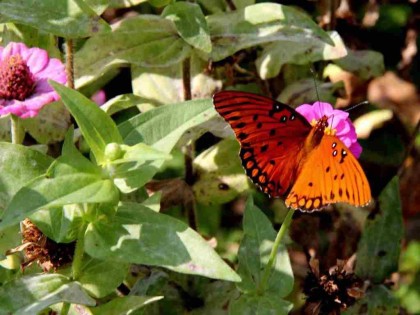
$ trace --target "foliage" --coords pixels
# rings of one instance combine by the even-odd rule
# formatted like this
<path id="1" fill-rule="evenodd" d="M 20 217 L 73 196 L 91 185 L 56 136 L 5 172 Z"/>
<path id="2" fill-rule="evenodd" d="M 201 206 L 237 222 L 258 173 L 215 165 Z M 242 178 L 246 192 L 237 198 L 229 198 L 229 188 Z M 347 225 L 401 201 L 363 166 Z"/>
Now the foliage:
<path id="1" fill-rule="evenodd" d="M 418 144 L 409 137 L 411 108 L 390 120 L 388 116 L 373 123 L 368 112 L 376 114 L 375 104 L 349 113 L 371 127 L 362 143 L 364 150 L 361 161 L 378 202 L 367 211 L 338 205 L 318 213 L 294 215 L 290 236 L 274 251 L 278 226 L 288 220 L 284 203 L 256 192 L 244 172 L 237 154 L 239 148 L 230 130 L 214 109 L 211 96 L 222 88 L 266 94 L 293 106 L 318 100 L 347 105 L 365 100 L 368 86 L 397 64 L 389 64 L 389 57 L 367 44 L 360 50 L 340 24 L 325 26 L 325 15 L 319 24 L 315 23 L 318 11 L 266 1 L 240 0 L 229 1 L 121 0 L 0 0 L 0 39 L 2 48 L 10 42 L 24 42 L 27 46 L 44 48 L 53 57 L 65 60 L 74 77 L 75 89 L 49 81 L 61 99 L 44 107 L 36 118 L 17 120 L 11 116 L 0 117 L 0 314 L 46 314 L 50 312 L 65 314 L 285 314 L 302 307 L 301 292 L 308 266 L 305 257 L 319 258 L 319 277 L 337 264 L 337 259 L 348 259 L 356 254 L 355 275 L 367 283 L 357 301 L 346 313 L 395 314 L 401 306 L 413 313 L 420 313 L 419 294 L 418 241 L 409 243 L 406 250 L 402 247 L 405 225 L 409 225 L 412 213 L 404 209 L 408 198 L 403 192 L 412 179 L 402 176 L 404 158 L 418 154 Z M 383 14 L 370 32 L 397 35 L 413 13 L 407 5 L 386 4 L 379 9 Z M 40 235 L 39 242 L 25 240 L 24 219 L 35 224 L 36 230 L 26 231 L 30 235 Z M 89 99 L 100 88 L 110 97 L 101 107 Z M 398 290 L 388 287 L 388 280 L 394 272 L 402 276 Z M 63 243 L 74 247 L 70 254 L 62 250 Z M 418 165 L 410 157 L 404 165 Z M 57 263 L 64 258 L 71 260 L 68 264 Z"/>

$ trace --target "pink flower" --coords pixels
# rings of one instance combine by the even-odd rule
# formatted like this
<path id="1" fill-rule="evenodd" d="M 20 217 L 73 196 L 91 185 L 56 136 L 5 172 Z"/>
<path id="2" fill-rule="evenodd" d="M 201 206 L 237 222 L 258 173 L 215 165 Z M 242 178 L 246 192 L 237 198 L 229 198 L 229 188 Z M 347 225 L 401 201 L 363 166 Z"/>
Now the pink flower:
<path id="1" fill-rule="evenodd" d="M 50 79 L 62 84 L 67 82 L 64 64 L 59 60 L 54 58 L 50 59 L 46 51 L 39 48 L 29 48 L 22 43 L 15 43 L 11 42 L 5 47 L 0 47 L 0 116 L 6 115 L 10 113 L 23 118 L 27 118 L 36 116 L 43 106 L 59 99 L 59 95 L 55 91 L 47 82 Z"/>
<path id="2" fill-rule="evenodd" d="M 106 95 L 104 90 L 98 90 L 98 91 L 94 93 L 91 97 L 92 102 L 93 101 L 100 106 L 104 104 L 106 101 Z"/>
<path id="3" fill-rule="evenodd" d="M 348 112 L 334 109 L 331 104 L 323 102 L 315 102 L 313 105 L 305 104 L 299 106 L 295 110 L 307 119 L 310 124 L 315 125 L 317 120 L 321 119 L 324 115 L 328 117 L 328 122 L 329 126 L 326 131 L 337 136 L 349 149 L 357 159 L 359 157 L 363 149 L 357 141 L 357 135 L 354 127 L 349 117 Z"/>

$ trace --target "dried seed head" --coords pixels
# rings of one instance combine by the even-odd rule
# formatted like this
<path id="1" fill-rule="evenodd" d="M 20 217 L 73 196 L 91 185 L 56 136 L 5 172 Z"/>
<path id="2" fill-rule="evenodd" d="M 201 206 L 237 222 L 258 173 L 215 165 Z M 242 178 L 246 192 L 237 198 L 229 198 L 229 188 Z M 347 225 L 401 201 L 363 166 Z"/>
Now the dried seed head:
<path id="1" fill-rule="evenodd" d="M 355 303 L 357 299 L 363 296 L 363 281 L 357 277 L 354 273 L 344 269 L 344 264 L 339 261 L 336 266 L 330 269 L 328 273 L 322 274 L 319 272 L 318 265 L 315 260 L 310 262 L 311 269 L 304 281 L 304 286 L 303 290 L 307 298 L 305 306 L 305 314 L 339 314 L 341 310 L 345 309 Z"/>
<path id="2" fill-rule="evenodd" d="M 75 247 L 75 242 L 66 244 L 64 243 L 57 243 L 50 239 L 41 232 L 29 219 L 25 219 L 22 223 L 22 246 L 26 259 L 22 266 L 24 268 L 36 261 L 46 273 L 52 269 L 56 270 L 58 268 L 72 261 Z"/>

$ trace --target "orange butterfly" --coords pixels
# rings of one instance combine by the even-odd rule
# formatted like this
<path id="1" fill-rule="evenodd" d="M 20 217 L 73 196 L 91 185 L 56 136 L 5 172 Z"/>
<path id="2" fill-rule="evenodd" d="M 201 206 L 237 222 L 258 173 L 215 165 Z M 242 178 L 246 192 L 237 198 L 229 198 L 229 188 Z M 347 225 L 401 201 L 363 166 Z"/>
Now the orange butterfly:
<path id="1" fill-rule="evenodd" d="M 234 91 L 222 91 L 214 94 L 213 101 L 216 110 L 232 127 L 241 146 L 240 155 L 242 162 L 247 174 L 262 191 L 274 197 L 283 197 L 287 206 L 304 211 L 313 211 L 338 202 L 345 202 L 355 206 L 365 206 L 371 201 L 371 194 L 368 181 L 361 167 L 356 158 L 340 139 L 332 132 L 326 115 L 310 124 L 305 117 L 287 105 L 265 97 L 250 93 Z"/>

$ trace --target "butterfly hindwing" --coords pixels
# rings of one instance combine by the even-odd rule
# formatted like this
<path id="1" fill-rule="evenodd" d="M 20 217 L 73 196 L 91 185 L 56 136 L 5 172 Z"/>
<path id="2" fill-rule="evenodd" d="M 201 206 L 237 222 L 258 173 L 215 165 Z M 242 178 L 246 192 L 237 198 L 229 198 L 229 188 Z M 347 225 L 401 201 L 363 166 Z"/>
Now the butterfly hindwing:
<path id="1" fill-rule="evenodd" d="M 282 196 L 290 190 L 290 186 L 296 178 L 299 155 L 305 139 L 310 132 L 311 126 L 306 119 L 289 106 L 265 97 L 245 92 L 231 91 L 222 91 L 214 95 L 213 100 L 215 108 L 222 117 L 229 123 L 241 145 L 240 157 L 248 176 L 266 193 L 274 197 Z"/>
<path id="2" fill-rule="evenodd" d="M 345 202 L 355 206 L 363 206 L 368 204 L 371 199 L 370 187 L 366 177 L 360 165 L 357 160 L 347 147 L 335 136 L 329 135 L 324 135 L 320 143 L 308 156 L 305 160 L 295 183 L 292 188 L 290 193 L 286 199 L 286 205 L 295 209 L 300 209 L 304 211 L 313 211 L 324 207 L 329 204 L 340 202 Z"/>

